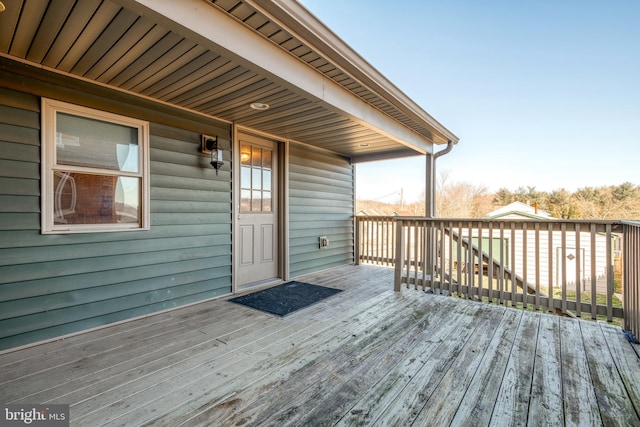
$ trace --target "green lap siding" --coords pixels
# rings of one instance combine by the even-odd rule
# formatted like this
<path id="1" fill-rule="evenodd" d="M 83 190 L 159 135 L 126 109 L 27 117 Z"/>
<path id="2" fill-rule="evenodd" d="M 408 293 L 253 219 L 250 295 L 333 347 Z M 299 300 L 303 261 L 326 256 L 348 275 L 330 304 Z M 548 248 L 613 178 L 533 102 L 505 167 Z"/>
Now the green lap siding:
<path id="1" fill-rule="evenodd" d="M 289 155 L 289 203 L 290 273 L 292 277 L 353 262 L 353 230 L 354 190 L 353 169 L 348 159 L 338 155 L 297 144 L 291 144 Z M 327 236 L 331 244 L 325 249 L 319 249 L 319 236 Z"/>
<path id="2" fill-rule="evenodd" d="M 199 154 L 200 134 L 218 135 L 226 143 L 224 155 L 229 158 L 230 125 L 138 100 L 100 88 L 84 92 L 77 89 L 70 90 L 61 76 L 57 83 L 46 83 L 50 76 L 37 83 L 38 93 L 31 93 L 23 88 L 0 88 L 0 350 L 55 337 L 227 294 L 231 291 L 231 175 L 227 164 L 217 177 L 206 156 Z M 147 231 L 45 235 L 40 234 L 40 95 L 92 107 L 150 121 L 150 141 L 151 229 Z"/>

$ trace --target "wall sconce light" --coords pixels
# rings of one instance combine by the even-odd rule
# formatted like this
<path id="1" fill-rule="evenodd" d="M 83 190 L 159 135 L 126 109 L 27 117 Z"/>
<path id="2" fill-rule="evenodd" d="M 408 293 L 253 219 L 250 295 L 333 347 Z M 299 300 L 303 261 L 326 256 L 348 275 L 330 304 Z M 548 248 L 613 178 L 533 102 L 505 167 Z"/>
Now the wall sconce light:
<path id="1" fill-rule="evenodd" d="M 201 149 L 202 153 L 211 155 L 211 159 L 210 163 L 212 167 L 216 170 L 216 175 L 218 175 L 218 170 L 224 165 L 223 158 L 223 150 L 219 147 L 218 140 L 217 136 L 213 137 L 205 135 L 202 135 L 201 140 Z"/>

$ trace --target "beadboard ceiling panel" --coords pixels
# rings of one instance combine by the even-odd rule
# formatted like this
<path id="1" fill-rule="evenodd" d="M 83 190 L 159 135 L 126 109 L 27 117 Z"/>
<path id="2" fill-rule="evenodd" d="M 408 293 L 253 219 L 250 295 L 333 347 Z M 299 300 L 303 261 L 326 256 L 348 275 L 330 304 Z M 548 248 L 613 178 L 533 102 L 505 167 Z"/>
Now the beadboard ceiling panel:
<path id="1" fill-rule="evenodd" d="M 221 51 L 217 52 L 199 41 L 161 23 L 150 14 L 141 13 L 127 7 L 133 0 L 114 1 L 108 0 L 3 0 L 7 10 L 0 14 L 0 51 L 5 57 L 39 65 L 225 120 L 282 138 L 298 141 L 337 152 L 355 160 L 420 154 L 415 147 L 393 138 L 366 122 L 342 113 L 303 93 L 291 89 L 266 73 L 238 62 Z M 412 116 L 389 100 L 386 93 L 380 93 L 356 78 L 317 49 L 309 41 L 297 36 L 270 13 L 271 3 L 261 1 L 213 0 L 205 3 L 209 7 L 218 9 L 296 58 L 359 99 L 434 144 L 445 143 L 452 138 L 440 129 Z M 248 107 L 251 102 L 261 102 L 271 105 L 267 111 L 257 111 Z"/>

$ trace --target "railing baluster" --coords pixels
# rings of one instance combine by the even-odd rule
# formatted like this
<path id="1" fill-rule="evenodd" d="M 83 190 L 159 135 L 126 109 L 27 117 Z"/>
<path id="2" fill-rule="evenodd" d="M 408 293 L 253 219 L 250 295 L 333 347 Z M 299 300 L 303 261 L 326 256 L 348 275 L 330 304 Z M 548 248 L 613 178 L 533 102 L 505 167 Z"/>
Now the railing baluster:
<path id="1" fill-rule="evenodd" d="M 478 271 L 477 277 L 478 279 L 478 287 L 477 292 L 479 300 L 482 300 L 483 296 L 484 269 L 483 266 L 484 262 L 483 255 L 483 229 L 482 222 L 478 222 L 477 232 L 478 234 L 478 243 L 477 247 L 478 255 L 477 259 Z M 475 265 L 474 270 L 475 272 Z"/>
<path id="2" fill-rule="evenodd" d="M 606 235 L 606 272 L 607 294 L 607 321 L 611 323 L 613 316 L 613 304 L 614 282 L 614 272 L 612 256 L 612 246 L 611 242 L 612 234 L 612 229 L 611 224 L 607 224 L 605 233 Z"/>
<path id="3" fill-rule="evenodd" d="M 505 282 L 504 284 L 505 278 L 505 247 L 504 226 L 504 222 L 500 222 L 500 259 L 499 280 L 498 278 L 499 286 L 499 303 L 502 305 L 506 305 L 505 300 L 504 290 Z"/>
<path id="4" fill-rule="evenodd" d="M 562 306 L 562 313 L 567 313 L 567 271 L 566 261 L 567 257 L 566 250 L 566 223 L 562 223 L 561 228 L 561 264 L 562 274 L 561 278 L 562 288 L 561 302 Z"/>
<path id="5" fill-rule="evenodd" d="M 493 222 L 489 222 L 488 227 L 488 234 L 489 238 L 488 259 L 489 257 L 487 274 L 488 278 L 488 302 L 493 304 L 494 300 L 493 290 L 494 280 L 494 268 L 493 239 L 494 241 L 493 232 Z"/>
<path id="6" fill-rule="evenodd" d="M 548 252 L 547 257 L 548 265 L 547 263 L 548 273 L 548 312 L 555 312 L 555 307 L 553 287 L 554 277 L 553 273 L 553 269 L 554 233 L 553 235 L 554 229 L 553 223 L 549 223 L 548 228 Z"/>
<path id="7" fill-rule="evenodd" d="M 580 245 L 580 224 L 576 222 L 575 227 L 575 233 L 576 261 L 575 270 L 576 304 L 576 316 L 581 318 L 581 300 L 582 286 L 581 263 L 582 253 Z"/>
<path id="8" fill-rule="evenodd" d="M 594 321 L 597 317 L 597 273 L 596 254 L 597 256 L 596 247 L 596 224 L 591 224 L 590 230 L 591 234 L 591 249 L 590 258 L 591 264 L 590 268 L 591 282 L 591 317 Z"/>
<path id="9" fill-rule="evenodd" d="M 511 224 L 511 271 L 510 275 L 511 283 L 511 307 L 517 307 L 517 282 L 516 273 L 517 269 L 516 252 L 516 241 L 515 224 L 513 221 Z"/>
<path id="10" fill-rule="evenodd" d="M 534 310 L 538 311 L 540 308 L 540 283 L 541 279 L 540 272 L 540 225 L 537 221 L 534 226 L 535 232 L 534 231 L 535 249 L 535 255 L 534 253 L 535 261 L 535 273 L 536 293 L 535 297 Z"/>
<path id="11" fill-rule="evenodd" d="M 523 309 L 527 310 L 528 308 L 527 295 L 528 297 L 528 249 L 528 235 L 527 224 L 526 222 L 522 224 L 522 231 L 523 261 L 523 272 L 522 289 Z"/>

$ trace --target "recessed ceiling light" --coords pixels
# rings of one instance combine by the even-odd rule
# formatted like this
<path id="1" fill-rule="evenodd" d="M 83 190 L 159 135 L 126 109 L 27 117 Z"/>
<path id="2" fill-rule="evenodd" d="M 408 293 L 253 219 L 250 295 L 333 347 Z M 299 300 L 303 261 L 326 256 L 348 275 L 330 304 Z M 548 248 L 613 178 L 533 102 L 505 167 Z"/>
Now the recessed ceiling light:
<path id="1" fill-rule="evenodd" d="M 250 104 L 250 106 L 251 108 L 259 111 L 263 111 L 269 109 L 270 107 L 270 105 L 265 103 L 258 102 L 254 102 Z"/>
<path id="2" fill-rule="evenodd" d="M 363 143 L 358 145 L 361 147 L 368 147 L 371 145 L 367 143 Z"/>

